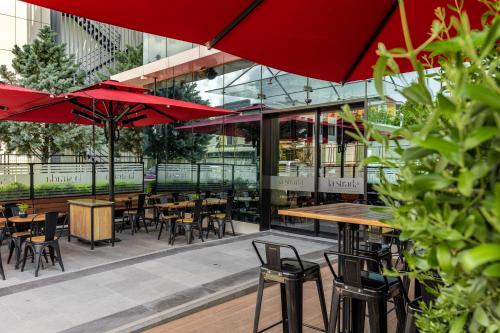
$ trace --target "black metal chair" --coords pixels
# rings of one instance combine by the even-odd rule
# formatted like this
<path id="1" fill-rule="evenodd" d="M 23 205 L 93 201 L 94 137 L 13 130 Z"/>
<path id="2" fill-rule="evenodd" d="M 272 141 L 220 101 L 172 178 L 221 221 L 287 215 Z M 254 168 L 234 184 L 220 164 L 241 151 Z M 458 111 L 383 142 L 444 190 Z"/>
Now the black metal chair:
<path id="1" fill-rule="evenodd" d="M 142 219 L 142 221 L 145 229 L 147 233 L 149 233 L 145 216 L 146 194 L 140 193 L 138 197 L 137 209 L 128 209 L 124 211 L 124 218 L 126 217 L 130 223 L 132 235 L 139 230 L 140 226 L 139 224 Z"/>
<path id="2" fill-rule="evenodd" d="M 421 298 L 417 298 L 407 304 L 407 312 L 404 329 L 404 333 L 417 333 L 418 331 L 417 327 L 416 326 L 416 316 L 421 315 L 423 311 L 422 310 L 420 306 Z"/>
<path id="3" fill-rule="evenodd" d="M 59 243 L 59 236 L 56 236 L 56 232 L 59 218 L 59 212 L 47 212 L 45 215 L 45 221 L 43 225 L 43 229 L 41 229 L 37 223 L 33 222 L 31 226 L 31 230 L 30 237 L 26 240 L 21 269 L 21 271 L 24 271 L 29 247 L 32 251 L 34 256 L 35 272 L 35 277 L 37 277 L 41 263 L 42 255 L 47 247 L 49 250 L 52 265 L 55 265 L 55 260 L 57 260 L 63 272 L 64 272 L 64 267 L 61 255 Z"/>
<path id="4" fill-rule="evenodd" d="M 13 255 L 15 254 L 15 258 L 16 260 L 15 265 L 15 269 L 19 268 L 21 254 L 23 245 L 25 241 L 30 235 L 30 231 L 28 231 L 24 228 L 19 229 L 16 225 L 9 221 L 9 218 L 14 217 L 19 215 L 20 210 L 16 203 L 11 203 L 6 205 L 5 206 L 5 212 L 4 214 L 7 220 L 6 223 L 6 231 L 10 232 L 9 252 L 7 264 L 10 264 Z"/>
<path id="5" fill-rule="evenodd" d="M 194 202 L 194 207 L 192 212 L 188 218 L 186 211 L 182 211 L 180 217 L 174 221 L 174 228 L 173 226 L 174 233 L 172 239 L 172 244 L 174 244 L 176 236 L 177 227 L 182 226 L 185 232 L 187 244 L 191 244 L 193 234 L 193 230 L 197 229 L 199 233 L 199 238 L 204 242 L 202 226 L 202 217 L 203 199 L 195 199 Z"/>
<path id="6" fill-rule="evenodd" d="M 302 327 L 305 326 L 316 330 L 325 332 L 328 324 L 328 319 L 322 281 L 321 276 L 320 265 L 316 263 L 302 260 L 294 246 L 289 245 L 269 242 L 258 240 L 253 240 L 252 244 L 261 263 L 259 282 L 257 297 L 253 332 L 257 333 L 265 331 L 282 323 L 284 332 L 302 332 Z M 280 283 L 282 320 L 261 330 L 258 329 L 263 296 L 264 287 L 267 282 L 276 283 Z M 316 283 L 323 320 L 324 329 L 316 327 L 303 323 L 303 284 L 309 281 L 313 281 Z M 288 257 L 282 258 L 281 253 L 281 249 L 287 249 L 293 253 L 294 257 Z M 262 244 L 265 248 L 265 262 L 256 244 Z"/>
<path id="7" fill-rule="evenodd" d="M 172 241 L 176 226 L 175 225 L 175 221 L 181 217 L 181 216 L 180 212 L 172 210 L 168 210 L 164 209 L 160 214 L 159 219 L 160 228 L 158 236 L 158 240 L 160 240 L 164 227 L 167 232 L 168 230 L 168 243 L 173 245 L 173 241 Z"/>
<path id="8" fill-rule="evenodd" d="M 392 299 L 396 310 L 397 322 L 397 332 L 402 332 L 405 320 L 405 302 L 407 298 L 402 281 L 399 277 L 390 277 L 381 274 L 383 267 L 380 261 L 373 258 L 356 254 L 347 254 L 336 251 L 325 251 L 324 255 L 334 278 L 330 318 L 328 329 L 329 333 L 337 332 L 337 328 L 341 328 L 338 318 L 340 311 L 340 302 L 344 300 L 344 314 L 342 332 L 351 331 L 362 332 L 364 328 L 365 309 L 368 304 L 370 332 L 387 333 L 387 301 Z M 328 256 L 336 256 L 341 267 L 341 274 L 337 275 Z M 380 273 L 364 269 L 369 262 L 380 268 Z M 353 312 L 345 311 L 350 308 Z M 355 327 L 350 328 L 351 322 Z M 351 303 L 351 306 L 345 305 Z"/>
<path id="9" fill-rule="evenodd" d="M 231 196 L 226 199 L 227 200 L 226 204 L 225 213 L 220 213 L 212 214 L 208 216 L 209 222 L 208 221 L 207 236 L 209 228 L 214 228 L 214 222 L 217 223 L 218 237 L 223 238 L 225 233 L 225 229 L 226 223 L 230 223 L 232 231 L 233 236 L 235 236 L 234 226 L 232 221 L 234 197 Z"/>

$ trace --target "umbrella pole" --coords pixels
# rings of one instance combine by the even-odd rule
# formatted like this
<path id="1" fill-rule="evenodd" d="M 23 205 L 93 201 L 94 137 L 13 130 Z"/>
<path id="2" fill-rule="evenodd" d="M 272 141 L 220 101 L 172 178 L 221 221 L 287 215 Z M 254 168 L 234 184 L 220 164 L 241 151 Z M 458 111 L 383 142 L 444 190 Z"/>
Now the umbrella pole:
<path id="1" fill-rule="evenodd" d="M 109 119 L 107 128 L 108 132 L 108 168 L 109 176 L 108 174 L 109 182 L 109 201 L 114 201 L 115 195 L 115 184 L 114 155 L 115 127 L 113 119 Z"/>

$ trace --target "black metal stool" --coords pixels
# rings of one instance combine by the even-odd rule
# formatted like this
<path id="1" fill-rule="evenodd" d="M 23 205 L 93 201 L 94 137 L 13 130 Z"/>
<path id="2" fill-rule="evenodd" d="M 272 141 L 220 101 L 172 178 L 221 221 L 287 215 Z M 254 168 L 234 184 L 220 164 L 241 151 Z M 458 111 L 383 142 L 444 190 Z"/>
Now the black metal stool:
<path id="1" fill-rule="evenodd" d="M 368 263 L 378 266 L 382 270 L 381 262 L 373 258 L 355 254 L 348 254 L 335 251 L 325 251 L 325 258 L 334 278 L 333 283 L 332 300 L 328 333 L 335 333 L 340 326 L 338 318 L 341 300 L 345 299 L 344 306 L 350 306 L 352 311 L 349 315 L 354 319 L 344 318 L 342 332 L 364 332 L 365 311 L 366 305 L 368 305 L 370 321 L 370 332 L 387 333 L 387 301 L 393 298 L 397 317 L 397 332 L 402 332 L 405 320 L 405 304 L 406 296 L 403 284 L 399 277 L 389 277 L 373 271 L 363 270 Z M 334 255 L 338 257 L 338 261 L 342 266 L 341 275 L 337 275 L 330 260 L 329 255 Z"/>
<path id="2" fill-rule="evenodd" d="M 282 323 L 284 333 L 301 333 L 304 326 L 320 331 L 325 332 L 328 324 L 327 314 L 320 269 L 320 265 L 316 263 L 301 260 L 296 249 L 292 246 L 288 245 L 257 240 L 253 240 L 252 244 L 262 265 L 260 270 L 259 285 L 257 294 L 256 309 L 254 320 L 254 327 L 253 332 L 258 333 L 263 332 Z M 265 282 L 276 282 L 280 284 L 281 296 L 282 320 L 259 331 L 258 328 L 264 288 Z M 303 323 L 303 284 L 308 281 L 315 281 L 317 287 L 325 330 Z M 286 248 L 290 250 L 294 253 L 295 258 L 281 258 L 281 248 Z M 263 244 L 265 247 L 266 261 L 264 261 L 258 249 L 256 244 Z"/>

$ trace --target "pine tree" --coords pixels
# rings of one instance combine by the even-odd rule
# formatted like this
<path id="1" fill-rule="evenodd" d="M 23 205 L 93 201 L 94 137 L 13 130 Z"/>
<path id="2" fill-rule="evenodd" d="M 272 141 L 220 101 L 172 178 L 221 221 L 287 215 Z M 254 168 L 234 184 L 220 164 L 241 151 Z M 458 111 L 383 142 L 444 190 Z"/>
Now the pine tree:
<path id="1" fill-rule="evenodd" d="M 175 122 L 169 124 L 161 125 L 145 128 L 144 135 L 145 146 L 144 150 L 145 154 L 156 157 L 159 161 L 164 161 L 187 160 L 192 163 L 198 162 L 204 158 L 209 143 L 213 135 L 197 133 L 193 133 L 186 131 L 179 131 L 174 128 L 187 124 L 187 122 Z M 208 101 L 204 100 L 200 95 L 195 83 L 182 83 L 168 88 L 159 90 L 158 94 L 169 98 L 191 102 L 199 104 L 208 105 Z"/>
<path id="2" fill-rule="evenodd" d="M 12 62 L 13 72 L 9 71 L 4 64 L 0 69 L 0 77 L 7 82 L 25 87 L 56 94 L 60 94 L 83 86 L 84 80 L 84 74 L 72 55 L 68 56 L 65 52 L 65 45 L 55 43 L 55 33 L 47 26 L 41 29 L 33 42 L 22 47 L 16 45 L 12 51 L 15 57 Z M 14 152 L 38 157 L 43 162 L 48 162 L 50 157 L 66 150 L 70 150 L 76 153 L 82 152 L 90 146 L 91 128 L 83 126 L 60 124 L 43 124 L 16 122 L 2 122 L 0 126 L 0 141 L 4 142 L 8 152 Z"/>

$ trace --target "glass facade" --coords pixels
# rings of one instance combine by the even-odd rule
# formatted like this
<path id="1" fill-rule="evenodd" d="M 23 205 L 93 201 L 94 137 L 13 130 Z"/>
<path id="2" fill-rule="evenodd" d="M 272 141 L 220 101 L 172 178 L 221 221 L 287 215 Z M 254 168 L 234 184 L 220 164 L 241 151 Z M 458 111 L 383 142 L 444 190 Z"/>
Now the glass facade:
<path id="1" fill-rule="evenodd" d="M 21 46 L 30 42 L 35 38 L 38 32 L 43 25 L 50 25 L 50 10 L 48 9 L 28 4 L 24 2 L 16 0 L 2 0 L 0 3 L 0 64 L 10 67 L 13 59 L 12 49 L 16 44 Z"/>
<path id="2" fill-rule="evenodd" d="M 212 106 L 241 111 L 240 115 L 194 122 L 187 124 L 168 125 L 167 131 L 182 131 L 190 137 L 192 148 L 196 148 L 197 137 L 203 135 L 208 137 L 203 153 L 194 159 L 190 155 L 165 161 L 164 189 L 173 190 L 172 184 L 167 184 L 168 179 L 179 179 L 178 186 L 188 189 L 183 182 L 189 182 L 191 191 L 196 189 L 195 184 L 211 184 L 211 188 L 222 191 L 232 189 L 239 200 L 237 219 L 245 221 L 259 223 L 261 219 L 260 198 L 260 115 L 264 112 L 283 109 L 310 109 L 327 103 L 340 103 L 367 98 L 371 107 L 387 112 L 391 110 L 395 113 L 401 97 L 397 92 L 400 87 L 394 82 L 387 82 L 386 90 L 392 98 L 387 101 L 378 100 L 372 81 L 355 82 L 343 85 L 299 76 L 245 60 L 237 60 L 206 70 L 179 75 L 147 86 L 159 95 L 180 98 L 177 92 L 191 89 L 199 100 Z M 321 177 L 328 181 L 337 177 L 356 178 L 365 176 L 359 164 L 364 155 L 364 146 L 346 140 L 343 153 L 339 150 L 338 135 L 342 135 L 338 128 L 343 128 L 338 119 L 339 107 L 329 112 L 318 114 L 314 111 L 297 112 L 292 115 L 284 114 L 276 119 L 276 131 L 265 145 L 276 145 L 276 172 L 271 181 L 277 186 L 271 192 L 269 199 L 272 215 L 271 226 L 295 228 L 299 231 L 311 233 L 318 228 L 313 221 L 304 220 L 298 223 L 281 218 L 276 214 L 278 209 L 303 206 L 324 202 L 357 199 L 358 195 L 341 194 L 326 190 L 315 198 L 315 177 Z M 361 117 L 365 115 L 364 107 L 353 110 Z M 212 180 L 218 175 L 220 179 L 217 187 Z M 323 232 L 334 232 L 325 225 Z M 370 147 L 367 153 L 379 153 Z M 344 168 L 339 167 L 343 159 Z M 168 141 L 165 147 L 169 150 Z"/>
<path id="3" fill-rule="evenodd" d="M 153 62 L 161 59 L 166 57 L 174 55 L 192 48 L 196 46 L 196 44 L 190 43 L 169 38 L 161 37 L 156 35 L 144 33 L 143 38 L 143 45 L 144 49 L 143 56 L 143 63 L 145 64 Z"/>

